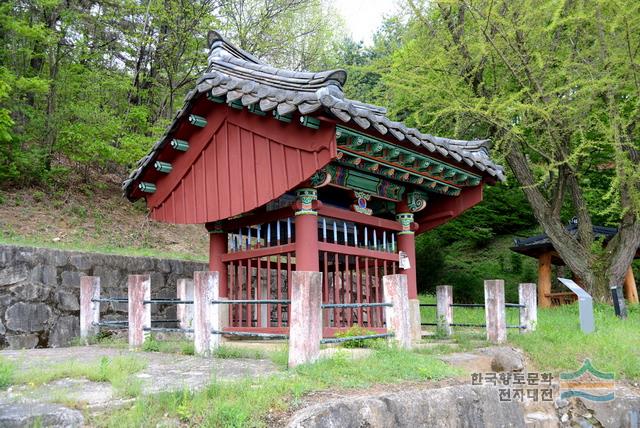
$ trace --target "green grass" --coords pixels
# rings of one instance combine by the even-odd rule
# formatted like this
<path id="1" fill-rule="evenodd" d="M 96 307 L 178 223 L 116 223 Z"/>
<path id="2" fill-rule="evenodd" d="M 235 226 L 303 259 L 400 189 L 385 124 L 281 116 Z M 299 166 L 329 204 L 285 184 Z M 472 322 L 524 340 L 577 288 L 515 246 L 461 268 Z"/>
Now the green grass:
<path id="1" fill-rule="evenodd" d="M 204 262 L 208 261 L 206 257 L 182 252 L 168 252 L 151 248 L 137 247 L 119 246 L 104 244 L 89 244 L 85 241 L 80 239 L 70 242 L 53 242 L 45 241 L 35 238 L 28 238 L 10 234 L 0 234 L 0 244 L 46 248 L 94 253 L 109 254 L 125 256 L 139 256 L 160 258 Z"/>
<path id="2" fill-rule="evenodd" d="M 15 364 L 8 360 L 0 356 L 0 390 L 4 389 L 11 385 L 14 379 L 16 368 Z"/>
<path id="3" fill-rule="evenodd" d="M 509 341 L 514 345 L 523 349 L 531 358 L 539 370 L 556 370 L 573 371 L 578 369 L 585 358 L 590 358 L 595 367 L 600 370 L 615 373 L 617 378 L 636 380 L 640 379 L 640 305 L 629 307 L 629 317 L 625 320 L 618 319 L 614 314 L 613 307 L 606 305 L 594 305 L 596 332 L 587 335 L 580 331 L 578 305 L 574 304 L 553 308 L 538 310 L 538 322 L 536 331 L 528 334 L 519 334 L 515 332 L 509 332 Z"/>
<path id="4" fill-rule="evenodd" d="M 132 377 L 132 375 L 144 369 L 148 365 L 145 361 L 139 358 L 131 356 L 117 356 L 112 358 L 105 357 L 90 363 L 79 362 L 75 360 L 26 370 L 15 370 L 10 381 L 13 384 L 26 384 L 32 386 L 36 386 L 48 383 L 54 380 L 66 378 L 84 378 L 96 382 L 109 382 L 120 395 L 133 398 L 141 393 L 141 384 L 139 380 Z"/>
<path id="5" fill-rule="evenodd" d="M 485 308 L 453 307 L 453 319 L 454 323 L 473 324 L 485 324 Z M 435 323 L 437 320 L 436 307 L 420 307 L 421 319 L 423 323 Z M 506 308 L 507 325 L 519 325 L 519 313 L 518 308 Z M 435 304 L 437 299 L 432 295 L 418 295 L 420 303 Z M 429 331 L 436 331 L 436 326 L 423 326 L 423 329 Z M 468 332 L 470 327 L 457 327 L 453 329 L 458 331 L 466 328 Z M 514 301 L 513 303 L 518 303 Z"/>
<path id="6" fill-rule="evenodd" d="M 152 335 L 143 342 L 142 351 L 153 352 L 170 353 L 188 355 L 195 355 L 195 350 L 193 340 L 180 339 L 172 340 L 158 340 L 155 335 Z"/>
<path id="7" fill-rule="evenodd" d="M 125 426 L 153 426 L 167 418 L 175 418 L 190 426 L 223 426 L 228 427 L 265 426 L 265 415 L 272 411 L 284 411 L 296 403 L 306 394 L 317 390 L 365 388 L 371 385 L 444 378 L 458 375 L 461 373 L 430 356 L 394 349 L 379 349 L 366 359 L 352 360 L 341 353 L 332 358 L 313 364 L 301 366 L 284 373 L 262 378 L 250 378 L 233 382 L 214 381 L 207 389 L 194 393 L 186 391 L 177 393 L 164 393 L 152 396 L 140 397 L 132 408 L 114 412 L 109 417 L 91 421 L 98 426 L 116 427 Z"/>

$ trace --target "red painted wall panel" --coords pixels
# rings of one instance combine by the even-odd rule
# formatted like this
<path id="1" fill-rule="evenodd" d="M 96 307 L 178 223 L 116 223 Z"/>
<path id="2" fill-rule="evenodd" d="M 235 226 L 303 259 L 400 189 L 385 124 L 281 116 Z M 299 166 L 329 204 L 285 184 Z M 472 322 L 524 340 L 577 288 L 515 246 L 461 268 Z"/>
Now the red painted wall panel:
<path id="1" fill-rule="evenodd" d="M 482 201 L 483 195 L 483 182 L 479 186 L 463 188 L 459 196 L 455 197 L 441 196 L 436 199 L 430 199 L 427 203 L 427 207 L 421 212 L 417 213 L 415 220 L 419 225 L 417 232 L 419 234 L 425 232 L 445 223 L 458 216 L 468 209 L 476 205 Z"/>
<path id="2" fill-rule="evenodd" d="M 316 171 L 329 163 L 336 153 L 335 129 L 332 123 L 323 122 L 319 131 L 304 127 L 293 121 L 287 125 L 272 118 L 254 115 L 244 110 L 240 111 L 216 104 L 206 113 L 207 126 L 195 132 L 189 128 L 189 150 L 171 159 L 173 169 L 171 173 L 158 178 L 156 182 L 157 191 L 146 199 L 154 220 L 172 223 L 205 223 L 232 217 L 252 210 L 278 197 L 302 183 Z"/>

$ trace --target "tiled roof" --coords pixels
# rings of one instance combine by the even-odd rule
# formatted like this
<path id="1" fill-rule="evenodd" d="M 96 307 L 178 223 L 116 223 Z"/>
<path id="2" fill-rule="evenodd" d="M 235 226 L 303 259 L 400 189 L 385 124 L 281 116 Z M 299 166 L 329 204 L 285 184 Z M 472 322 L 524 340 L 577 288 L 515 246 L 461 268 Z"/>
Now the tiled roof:
<path id="1" fill-rule="evenodd" d="M 526 238 L 514 238 L 514 245 L 511 250 L 519 252 L 529 249 L 543 247 L 551 247 L 553 246 L 547 234 L 542 234 Z M 596 237 L 604 238 L 605 242 L 607 241 L 617 234 L 618 229 L 616 228 L 601 226 L 593 226 L 593 232 Z M 575 237 L 577 234 L 577 224 L 571 222 L 565 229 L 569 234 Z"/>
<path id="2" fill-rule="evenodd" d="M 213 32 L 207 70 L 197 82 L 195 89 L 187 94 L 183 108 L 179 111 L 163 136 L 153 147 L 150 153 L 138 162 L 138 166 L 123 184 L 125 195 L 130 196 L 132 183 L 141 176 L 146 168 L 153 164 L 160 149 L 169 142 L 181 119 L 189 114 L 192 104 L 201 94 L 208 93 L 215 97 L 224 97 L 228 103 L 240 101 L 244 106 L 257 105 L 264 113 L 274 110 L 281 115 L 297 112 L 307 115 L 322 109 L 345 123 L 352 123 L 365 130 L 372 128 L 383 135 L 389 134 L 398 141 L 407 141 L 460 163 L 464 163 L 501 181 L 505 180 L 504 169 L 492 161 L 489 155 L 490 140 L 457 140 L 429 135 L 389 119 L 385 108 L 345 98 L 342 88 L 348 76 L 344 70 L 334 70 L 319 72 L 298 72 L 274 68 L 225 40 L 220 34 Z"/>

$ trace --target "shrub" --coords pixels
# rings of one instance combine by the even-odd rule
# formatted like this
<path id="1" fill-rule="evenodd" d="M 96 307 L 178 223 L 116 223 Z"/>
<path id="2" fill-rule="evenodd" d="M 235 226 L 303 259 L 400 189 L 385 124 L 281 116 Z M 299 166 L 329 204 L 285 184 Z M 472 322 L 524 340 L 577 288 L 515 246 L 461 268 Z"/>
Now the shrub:
<path id="1" fill-rule="evenodd" d="M 149 336 L 144 342 L 142 348 L 143 351 L 152 352 L 160 352 L 160 344 L 158 340 L 153 336 Z"/>
<path id="2" fill-rule="evenodd" d="M 379 339 L 354 339 L 342 343 L 341 346 L 348 348 L 376 348 L 380 346 L 383 340 Z M 365 336 L 377 334 L 374 332 L 366 329 L 357 325 L 354 325 L 347 330 L 335 333 L 335 337 L 340 338 L 344 338 L 360 336 Z"/>

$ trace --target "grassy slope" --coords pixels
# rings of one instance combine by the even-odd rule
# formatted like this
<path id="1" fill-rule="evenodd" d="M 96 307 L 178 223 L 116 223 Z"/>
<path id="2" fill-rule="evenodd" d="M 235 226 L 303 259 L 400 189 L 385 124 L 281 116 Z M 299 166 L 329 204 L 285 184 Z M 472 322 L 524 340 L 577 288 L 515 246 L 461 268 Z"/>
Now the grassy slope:
<path id="1" fill-rule="evenodd" d="M 8 243 L 132 255 L 156 256 L 197 260 L 207 260 L 208 236 L 202 225 L 173 225 L 160 223 L 150 220 L 142 203 L 132 204 L 121 196 L 118 185 L 112 183 L 96 187 L 82 183 L 61 191 L 45 191 L 41 189 L 27 189 L 16 191 L 0 191 L 0 243 Z"/>

